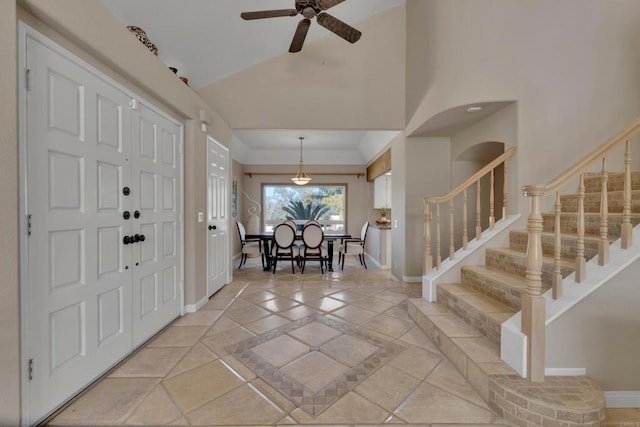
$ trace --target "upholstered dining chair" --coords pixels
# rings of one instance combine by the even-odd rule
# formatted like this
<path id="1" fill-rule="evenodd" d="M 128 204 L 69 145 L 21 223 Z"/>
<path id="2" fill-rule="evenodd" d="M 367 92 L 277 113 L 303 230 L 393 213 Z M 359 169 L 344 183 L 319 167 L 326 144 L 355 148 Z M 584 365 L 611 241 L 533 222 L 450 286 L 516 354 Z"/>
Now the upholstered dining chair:
<path id="1" fill-rule="evenodd" d="M 294 255 L 294 243 L 296 235 L 295 229 L 286 223 L 282 223 L 277 225 L 274 231 L 274 239 L 272 256 L 273 264 L 273 273 L 275 273 L 277 266 L 277 260 L 291 260 L 292 273 L 295 273 L 294 260 L 297 260 L 297 255 Z"/>
<path id="2" fill-rule="evenodd" d="M 369 221 L 366 221 L 361 228 L 360 238 L 343 239 L 339 247 L 339 255 L 338 260 L 341 265 L 341 268 L 344 269 L 344 263 L 347 255 L 357 255 L 361 265 L 367 268 L 365 258 L 365 250 L 366 238 L 369 225 Z"/>
<path id="3" fill-rule="evenodd" d="M 324 268 L 323 266 L 325 259 L 323 255 L 323 249 L 324 233 L 319 224 L 311 223 L 307 223 L 303 229 L 302 234 L 302 238 L 304 246 L 301 256 L 301 271 L 303 274 L 307 260 L 319 260 L 320 263 L 321 273 L 324 273 Z"/>
<path id="4" fill-rule="evenodd" d="M 260 239 L 246 239 L 246 230 L 242 222 L 236 220 L 237 227 L 239 234 L 241 245 L 241 257 L 240 262 L 238 268 L 240 269 L 246 262 L 248 256 L 260 255 L 262 263 L 263 269 L 265 265 L 265 258 L 264 253 L 262 249 L 262 243 Z"/>

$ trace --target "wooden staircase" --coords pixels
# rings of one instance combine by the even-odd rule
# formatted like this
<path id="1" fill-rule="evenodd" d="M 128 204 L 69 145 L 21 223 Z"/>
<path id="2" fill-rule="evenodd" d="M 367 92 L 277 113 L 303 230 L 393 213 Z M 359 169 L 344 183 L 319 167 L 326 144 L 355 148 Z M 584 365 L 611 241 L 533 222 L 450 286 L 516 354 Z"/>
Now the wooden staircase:
<path id="1" fill-rule="evenodd" d="M 436 341 L 441 349 L 484 397 L 494 409 L 515 425 L 543 425 L 563 413 L 572 413 L 576 423 L 565 420 L 563 425 L 604 425 L 604 400 L 602 391 L 598 385 L 584 377 L 556 377 L 564 387 L 574 381 L 575 398 L 592 403 L 585 407 L 583 412 L 573 413 L 570 402 L 559 401 L 554 405 L 527 396 L 523 390 L 530 390 L 537 383 L 529 383 L 514 372 L 500 360 L 501 324 L 521 309 L 522 295 L 526 293 L 527 246 L 528 234 L 526 230 L 510 230 L 508 248 L 486 248 L 484 265 L 469 265 L 461 267 L 460 283 L 440 283 L 437 288 L 437 302 L 414 301 L 409 311 L 420 327 Z M 585 190 L 584 253 L 587 260 L 597 256 L 600 227 L 601 174 L 587 174 L 584 179 Z M 561 195 L 560 227 L 562 231 L 560 269 L 563 278 L 574 272 L 577 247 L 577 194 Z M 624 173 L 609 173 L 608 185 L 608 235 L 610 244 L 620 237 L 622 220 Z M 555 213 L 543 213 L 542 249 L 543 253 L 542 280 L 543 292 L 552 287 L 554 272 L 554 241 Z M 632 174 L 632 199 L 631 222 L 634 226 L 640 223 L 640 171 Z M 537 385 L 551 389 L 554 385 L 548 380 Z M 511 402 L 522 402 L 523 407 L 509 403 L 506 395 L 512 395 Z M 538 413 L 528 411 L 529 406 L 545 409 Z"/>
<path id="2" fill-rule="evenodd" d="M 496 344 L 500 345 L 500 325 L 508 318 L 520 310 L 521 297 L 525 290 L 527 230 L 514 230 L 510 232 L 508 248 L 488 248 L 485 253 L 485 266 L 463 266 L 461 270 L 461 283 L 439 284 L 437 291 L 437 301 L 445 306 L 468 324 L 476 329 Z M 585 177 L 585 257 L 587 261 L 597 255 L 600 225 L 600 205 L 601 181 L 599 173 Z M 562 238 L 561 265 L 561 277 L 566 277 L 574 271 L 576 252 L 577 195 L 561 195 L 562 210 L 561 219 Z M 619 238 L 622 223 L 623 195 L 622 189 L 624 173 L 609 173 L 608 190 L 608 232 L 610 242 Z M 545 291 L 552 286 L 553 269 L 554 213 L 544 213 L 542 241 L 544 258 L 542 282 Z M 632 173 L 632 212 L 631 221 L 634 226 L 640 223 L 640 172 Z"/>

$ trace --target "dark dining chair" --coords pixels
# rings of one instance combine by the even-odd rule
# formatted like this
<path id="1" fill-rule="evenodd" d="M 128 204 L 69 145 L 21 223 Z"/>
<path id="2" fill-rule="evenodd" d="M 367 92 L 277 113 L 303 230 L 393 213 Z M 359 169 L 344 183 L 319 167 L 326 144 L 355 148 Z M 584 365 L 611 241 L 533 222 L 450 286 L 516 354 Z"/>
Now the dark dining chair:
<path id="1" fill-rule="evenodd" d="M 323 265 L 325 261 L 325 257 L 323 255 L 323 249 L 324 233 L 319 225 L 314 223 L 307 223 L 303 229 L 302 234 L 302 238 L 304 246 L 301 256 L 302 269 L 301 271 L 303 274 L 307 260 L 319 260 L 320 262 L 321 273 L 324 273 L 324 269 Z"/>
<path id="2" fill-rule="evenodd" d="M 344 263 L 347 255 L 357 255 L 361 265 L 367 268 L 365 258 L 365 252 L 366 238 L 369 225 L 369 221 L 366 221 L 361 228 L 360 238 L 343 239 L 341 244 L 339 247 L 339 256 L 338 260 L 341 265 L 341 268 L 344 269 Z"/>
<path id="3" fill-rule="evenodd" d="M 246 231 L 244 226 L 242 222 L 238 221 L 236 222 L 241 244 L 241 255 L 240 262 L 238 268 L 240 269 L 246 262 L 248 256 L 260 255 L 262 263 L 263 269 L 265 265 L 265 258 L 264 253 L 262 247 L 262 243 L 260 239 L 246 239 Z"/>
<path id="4" fill-rule="evenodd" d="M 277 225 L 274 231 L 274 240 L 272 252 L 273 268 L 273 273 L 275 273 L 277 266 L 277 260 L 291 260 L 292 273 L 295 273 L 294 261 L 297 259 L 297 255 L 294 255 L 294 243 L 296 235 L 295 229 L 286 223 L 282 223 Z"/>

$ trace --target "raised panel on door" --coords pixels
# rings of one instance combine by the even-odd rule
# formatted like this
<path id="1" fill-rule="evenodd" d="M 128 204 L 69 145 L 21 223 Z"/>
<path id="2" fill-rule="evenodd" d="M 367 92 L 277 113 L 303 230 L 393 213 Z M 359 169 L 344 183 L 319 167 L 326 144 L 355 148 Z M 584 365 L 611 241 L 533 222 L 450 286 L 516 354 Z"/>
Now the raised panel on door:
<path id="1" fill-rule="evenodd" d="M 180 209 L 180 170 L 179 153 L 180 141 L 179 128 L 167 119 L 142 105 L 132 114 L 132 193 L 139 202 L 138 206 L 133 207 L 134 211 L 139 211 L 140 216 L 132 220 L 132 235 L 138 235 L 143 239 L 131 245 L 133 252 L 132 260 L 134 344 L 142 342 L 181 314 L 181 304 L 179 288 L 181 272 L 179 243 L 181 226 Z"/>
<path id="2" fill-rule="evenodd" d="M 209 137 L 207 144 L 207 210 L 208 226 L 207 249 L 207 295 L 210 296 L 227 283 L 229 263 L 229 248 L 227 226 L 228 228 L 228 199 L 229 153 L 226 148 Z"/>
<path id="3" fill-rule="evenodd" d="M 129 298 L 131 276 L 123 264 L 130 256 L 120 243 L 128 230 L 121 217 L 128 204 L 119 191 L 122 183 L 129 179 L 128 154 L 129 141 L 120 130 L 128 125 L 123 113 L 129 98 L 115 88 L 103 82 L 79 65 L 33 39 L 27 38 L 27 61 L 32 86 L 26 96 L 27 154 L 27 209 L 31 217 L 31 234 L 28 240 L 28 357 L 33 360 L 33 378 L 28 388 L 31 421 L 40 419 L 109 368 L 131 350 L 131 339 Z"/>

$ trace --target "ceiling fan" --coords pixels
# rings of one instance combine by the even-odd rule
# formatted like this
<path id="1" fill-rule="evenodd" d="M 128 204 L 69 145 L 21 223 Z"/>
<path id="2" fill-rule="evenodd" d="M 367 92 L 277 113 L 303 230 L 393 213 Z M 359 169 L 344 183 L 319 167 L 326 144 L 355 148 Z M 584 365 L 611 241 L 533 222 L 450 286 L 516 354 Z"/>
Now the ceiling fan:
<path id="1" fill-rule="evenodd" d="M 311 19 L 315 17 L 319 25 L 320 25 L 353 44 L 361 38 L 361 32 L 324 11 L 336 5 L 341 3 L 346 0 L 295 0 L 295 9 L 286 9 L 245 12 L 241 13 L 241 17 L 246 20 L 269 18 L 287 16 L 295 16 L 300 14 L 304 17 L 299 23 L 296 30 L 290 47 L 289 52 L 293 53 L 301 51 L 305 39 L 311 23 Z"/>

